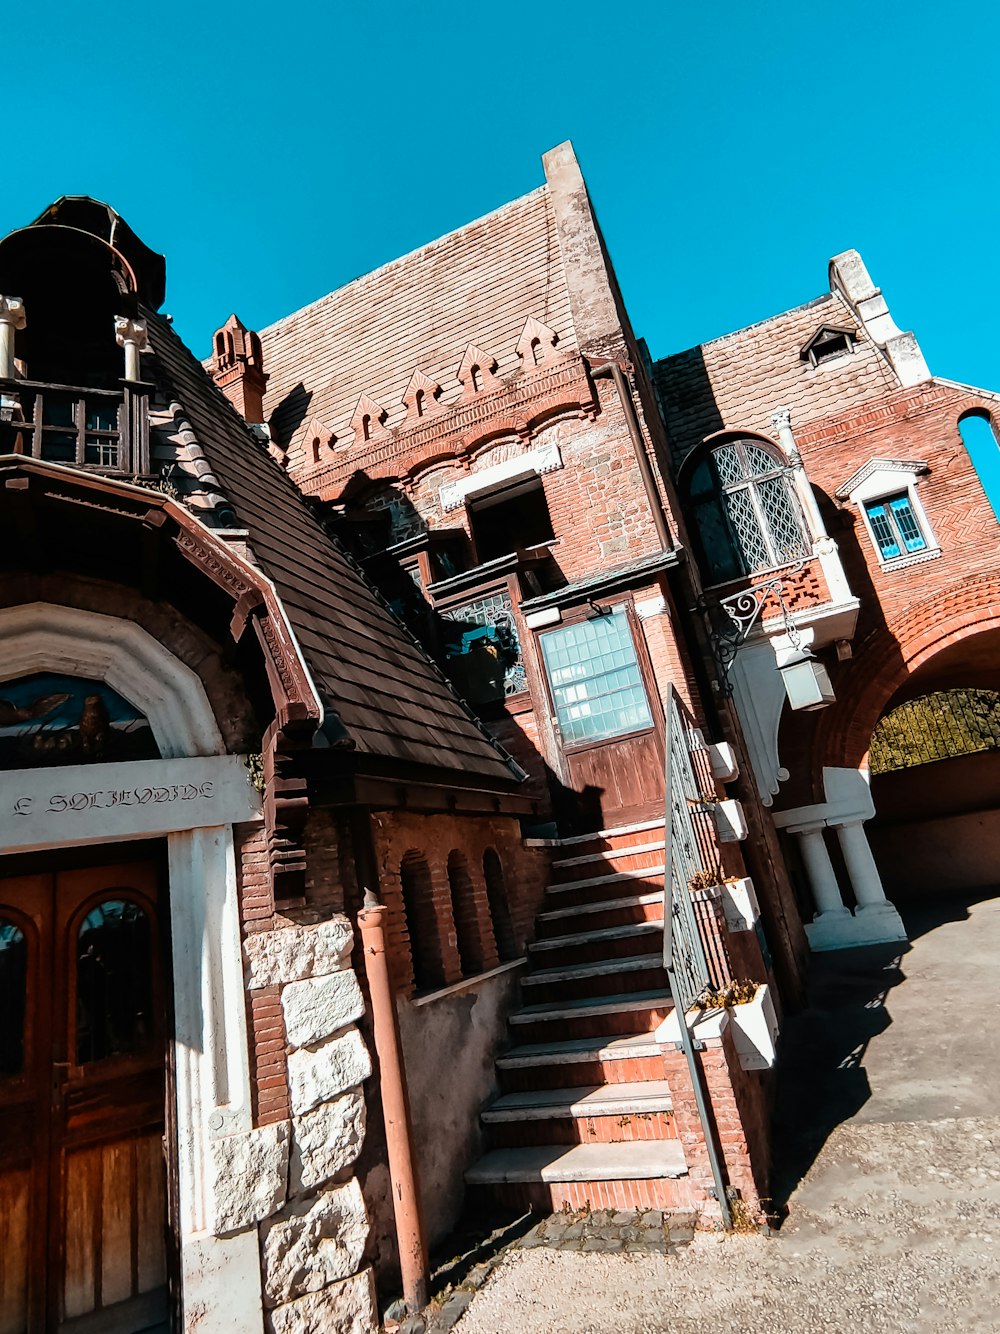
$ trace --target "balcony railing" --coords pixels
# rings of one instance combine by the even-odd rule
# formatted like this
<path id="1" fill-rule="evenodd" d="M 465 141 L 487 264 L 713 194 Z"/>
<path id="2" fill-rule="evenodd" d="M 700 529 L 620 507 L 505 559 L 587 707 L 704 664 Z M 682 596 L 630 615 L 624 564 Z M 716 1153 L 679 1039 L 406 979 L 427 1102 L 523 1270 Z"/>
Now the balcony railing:
<path id="1" fill-rule="evenodd" d="M 94 389 L 22 380 L 0 380 L 0 453 L 14 453 L 96 471 L 145 475 L 149 469 L 148 419 L 145 385 L 126 384 L 121 390 Z"/>

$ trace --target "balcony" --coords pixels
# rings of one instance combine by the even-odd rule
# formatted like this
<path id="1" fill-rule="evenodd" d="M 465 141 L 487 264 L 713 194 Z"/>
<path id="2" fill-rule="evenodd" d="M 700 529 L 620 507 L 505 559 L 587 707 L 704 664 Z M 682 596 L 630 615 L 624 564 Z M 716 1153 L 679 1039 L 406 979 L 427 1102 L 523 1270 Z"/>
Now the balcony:
<path id="1" fill-rule="evenodd" d="M 143 476 L 149 472 L 147 385 L 131 382 L 119 390 L 92 389 L 31 381 L 0 379 L 0 454 L 19 454 L 97 472 Z"/>

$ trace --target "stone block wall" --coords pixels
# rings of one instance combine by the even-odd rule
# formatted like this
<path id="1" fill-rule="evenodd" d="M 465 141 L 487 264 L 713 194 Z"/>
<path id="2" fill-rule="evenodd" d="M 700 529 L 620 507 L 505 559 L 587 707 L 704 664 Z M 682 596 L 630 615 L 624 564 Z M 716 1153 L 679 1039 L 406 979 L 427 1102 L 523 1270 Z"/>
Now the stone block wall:
<path id="1" fill-rule="evenodd" d="M 330 909 L 330 901 L 344 898 L 339 870 L 341 850 L 325 813 L 314 813 L 311 832 L 311 904 L 300 915 L 318 919 L 294 922 L 275 914 L 266 881 L 266 846 L 263 832 L 255 829 L 242 842 L 239 851 L 254 1128 L 250 1132 L 213 1141 L 214 1231 L 220 1235 L 254 1226 L 258 1228 L 264 1305 L 271 1334 L 368 1334 L 377 1326 L 373 1274 L 363 1261 L 370 1223 L 355 1166 L 367 1128 L 365 1084 L 373 1065 L 358 1025 L 365 1011 L 362 990 L 352 964 L 353 932 L 347 915 Z"/>

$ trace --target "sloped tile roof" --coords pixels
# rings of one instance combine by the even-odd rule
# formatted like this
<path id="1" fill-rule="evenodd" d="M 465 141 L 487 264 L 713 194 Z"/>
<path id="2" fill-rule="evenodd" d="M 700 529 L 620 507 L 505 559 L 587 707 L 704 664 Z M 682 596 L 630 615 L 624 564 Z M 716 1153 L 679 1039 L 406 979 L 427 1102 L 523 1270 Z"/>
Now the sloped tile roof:
<path id="1" fill-rule="evenodd" d="M 496 358 L 501 377 L 521 366 L 514 348 L 527 318 L 532 315 L 557 332 L 561 351 L 578 347 L 548 187 L 543 187 L 357 280 L 260 331 L 264 368 L 270 376 L 264 410 L 274 438 L 292 453 L 306 424 L 317 418 L 340 439 L 354 440 L 350 422 L 362 393 L 366 393 L 388 413 L 386 426 L 395 427 L 406 415 L 402 400 L 414 370 L 418 368 L 443 387 L 439 402 L 445 406 L 458 400 L 462 388 L 455 374 L 470 343 Z"/>
<path id="2" fill-rule="evenodd" d="M 744 329 L 656 362 L 655 373 L 672 448 L 678 460 L 709 434 L 724 429 L 745 430 L 774 437 L 770 416 L 779 407 L 790 408 L 793 431 L 810 421 L 878 397 L 898 385 L 898 379 L 838 293 L 828 293 L 815 300 Z M 801 349 L 823 324 L 857 331 L 855 352 L 814 368 L 800 357 Z"/>
<path id="3" fill-rule="evenodd" d="M 167 397 L 175 397 L 186 420 L 185 435 L 193 433 L 216 482 L 248 536 L 254 558 L 275 586 L 326 708 L 337 715 L 360 754 L 413 766 L 461 771 L 472 778 L 514 786 L 514 775 L 502 752 L 488 737 L 436 668 L 310 512 L 291 480 L 256 440 L 198 362 L 162 317 L 146 310 L 150 342 Z"/>

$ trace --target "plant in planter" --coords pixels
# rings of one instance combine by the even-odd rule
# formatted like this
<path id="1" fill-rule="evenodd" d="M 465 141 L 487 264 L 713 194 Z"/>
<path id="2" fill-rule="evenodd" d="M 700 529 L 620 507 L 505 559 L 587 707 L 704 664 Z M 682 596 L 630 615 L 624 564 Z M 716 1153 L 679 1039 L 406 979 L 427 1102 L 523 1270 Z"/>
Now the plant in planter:
<path id="1" fill-rule="evenodd" d="M 695 1003 L 696 1007 L 700 1010 L 727 1008 L 748 1003 L 753 1000 L 761 983 L 748 979 L 739 981 L 731 981 L 720 987 L 710 987 L 705 989 Z"/>

